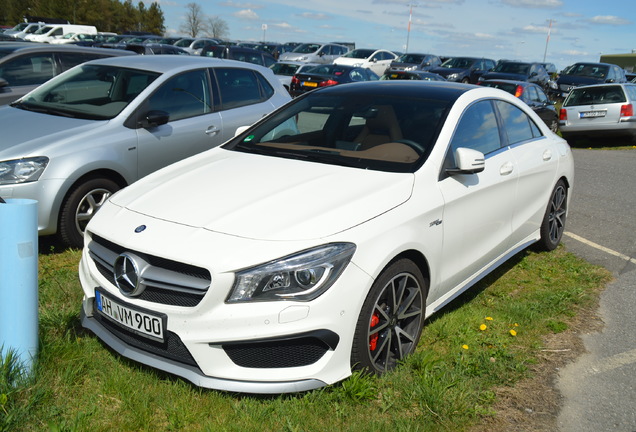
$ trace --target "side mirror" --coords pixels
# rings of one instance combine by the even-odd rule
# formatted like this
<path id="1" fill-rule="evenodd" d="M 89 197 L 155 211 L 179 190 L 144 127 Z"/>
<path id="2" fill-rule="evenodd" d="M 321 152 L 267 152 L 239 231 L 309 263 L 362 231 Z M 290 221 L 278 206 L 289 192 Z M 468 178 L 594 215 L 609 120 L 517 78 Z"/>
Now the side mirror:
<path id="1" fill-rule="evenodd" d="M 0 79 L 0 88 L 3 88 L 9 86 L 9 84 L 5 79 L 1 78 Z"/>
<path id="2" fill-rule="evenodd" d="M 239 135 L 240 135 L 247 130 L 250 126 L 241 126 L 237 128 L 235 133 L 234 136 L 235 137 Z"/>
<path id="3" fill-rule="evenodd" d="M 476 150 L 465 148 L 458 148 L 455 153 L 456 168 L 452 168 L 446 170 L 449 175 L 464 174 L 473 174 L 481 172 L 485 169 L 485 159 L 484 154 Z"/>
<path id="4" fill-rule="evenodd" d="M 159 126 L 168 123 L 170 117 L 168 113 L 164 111 L 153 110 L 148 112 L 145 116 L 141 118 L 138 123 L 138 126 L 145 129 Z"/>

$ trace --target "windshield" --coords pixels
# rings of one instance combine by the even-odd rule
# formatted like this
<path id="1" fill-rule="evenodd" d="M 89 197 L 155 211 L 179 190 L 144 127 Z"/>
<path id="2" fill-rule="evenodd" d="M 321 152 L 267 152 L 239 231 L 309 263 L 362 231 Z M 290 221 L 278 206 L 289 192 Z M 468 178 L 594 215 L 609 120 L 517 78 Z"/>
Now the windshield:
<path id="1" fill-rule="evenodd" d="M 441 67 L 448 68 L 453 68 L 466 69 L 470 67 L 475 61 L 474 59 L 468 58 L 451 58 L 444 62 L 441 66 Z"/>
<path id="2" fill-rule="evenodd" d="M 567 75 L 582 76 L 600 78 L 605 78 L 609 71 L 609 67 L 604 65 L 594 64 L 574 64 L 566 69 L 563 74 Z"/>
<path id="3" fill-rule="evenodd" d="M 613 103 L 622 103 L 626 102 L 625 94 L 621 86 L 615 85 L 617 86 L 595 86 L 576 88 L 572 90 L 564 102 L 563 106 L 599 105 Z"/>
<path id="4" fill-rule="evenodd" d="M 280 63 L 275 63 L 270 67 L 276 75 L 292 76 L 296 73 L 299 68 L 299 64 L 292 64 L 284 63 L 278 62 Z"/>
<path id="5" fill-rule="evenodd" d="M 290 158 L 357 168 L 396 172 L 414 172 L 426 159 L 436 140 L 451 103 L 445 100 L 413 98 L 382 95 L 354 96 L 346 92 L 338 93 L 316 91 L 308 94 L 285 107 L 254 128 L 247 131 L 226 145 L 226 149 L 286 158 Z"/>
<path id="6" fill-rule="evenodd" d="M 356 49 L 354 50 L 349 52 L 344 55 L 343 56 L 343 57 L 360 59 L 365 59 L 372 55 L 376 50 L 368 49 Z"/>
<path id="7" fill-rule="evenodd" d="M 424 59 L 424 55 L 408 54 L 404 54 L 397 58 L 396 62 L 406 63 L 417 64 L 421 63 Z"/>
<path id="8" fill-rule="evenodd" d="M 17 108 L 54 115 L 95 120 L 107 120 L 116 116 L 139 94 L 161 74 L 133 69 L 101 65 L 83 65 L 44 84 L 23 98 L 11 105 Z"/>
<path id="9" fill-rule="evenodd" d="M 39 35 L 45 34 L 52 30 L 54 28 L 51 26 L 45 26 L 38 29 L 38 30 L 34 32 L 34 34 Z"/>
<path id="10" fill-rule="evenodd" d="M 313 53 L 317 51 L 321 46 L 322 45 L 316 44 L 302 44 L 298 46 L 292 51 L 295 53 L 305 53 L 305 54 L 309 53 Z"/>
<path id="11" fill-rule="evenodd" d="M 509 62 L 500 63 L 495 67 L 494 72 L 506 73 L 527 75 L 529 70 L 530 64 L 525 63 Z"/>

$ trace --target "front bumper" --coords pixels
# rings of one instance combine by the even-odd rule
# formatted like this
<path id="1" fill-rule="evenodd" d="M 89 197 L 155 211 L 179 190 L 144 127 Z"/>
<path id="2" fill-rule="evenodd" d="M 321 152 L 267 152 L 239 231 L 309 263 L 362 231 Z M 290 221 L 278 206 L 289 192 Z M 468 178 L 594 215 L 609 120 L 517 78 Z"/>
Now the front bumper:
<path id="1" fill-rule="evenodd" d="M 201 387 L 233 392 L 267 394 L 275 394 L 308 391 L 325 386 L 328 383 L 315 379 L 302 379 L 294 381 L 268 382 L 229 380 L 205 375 L 198 367 L 171 360 L 132 346 L 124 342 L 107 329 L 94 317 L 87 316 L 83 308 L 81 312 L 81 320 L 82 326 L 90 330 L 107 345 L 121 355 L 130 359 L 183 378 Z"/>

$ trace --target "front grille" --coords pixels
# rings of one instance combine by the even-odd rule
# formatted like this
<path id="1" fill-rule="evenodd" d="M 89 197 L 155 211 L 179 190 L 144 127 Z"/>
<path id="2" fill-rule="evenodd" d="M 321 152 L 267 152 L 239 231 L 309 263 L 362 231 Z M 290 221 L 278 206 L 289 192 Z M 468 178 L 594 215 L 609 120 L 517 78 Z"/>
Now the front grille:
<path id="1" fill-rule="evenodd" d="M 222 347 L 230 359 L 238 366 L 252 368 L 280 368 L 306 366 L 314 363 L 320 359 L 329 349 L 326 343 L 317 338 L 311 337 L 304 337 L 296 339 L 275 341 L 257 342 L 253 343 L 223 344 Z"/>
<path id="2" fill-rule="evenodd" d="M 196 362 L 188 350 L 180 339 L 178 335 L 169 331 L 165 331 L 163 343 L 146 338 L 130 331 L 114 323 L 94 310 L 93 317 L 104 327 L 111 333 L 125 343 L 131 346 L 153 354 L 192 366 L 198 367 Z"/>
<path id="3" fill-rule="evenodd" d="M 114 265 L 117 258 L 122 252 L 132 252 L 145 260 L 149 265 L 149 271 L 145 272 L 148 276 L 144 278 L 145 290 L 136 298 L 155 303 L 186 307 L 193 307 L 199 304 L 209 288 L 211 283 L 211 275 L 207 269 L 202 268 L 156 256 L 128 250 L 97 235 L 93 235 L 92 240 L 88 246 L 90 256 L 102 276 L 108 280 L 111 285 L 116 286 L 114 278 Z"/>

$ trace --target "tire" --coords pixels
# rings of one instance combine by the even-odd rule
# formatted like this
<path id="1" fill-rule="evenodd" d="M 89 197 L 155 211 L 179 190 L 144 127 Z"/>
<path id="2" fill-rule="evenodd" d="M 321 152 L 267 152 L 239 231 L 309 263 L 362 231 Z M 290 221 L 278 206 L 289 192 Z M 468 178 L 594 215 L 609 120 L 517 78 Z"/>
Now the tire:
<path id="1" fill-rule="evenodd" d="M 559 180 L 553 190 L 540 228 L 540 239 L 536 245 L 536 249 L 544 251 L 549 251 L 553 250 L 557 247 L 561 240 L 565 227 L 567 208 L 567 188 L 564 180 Z"/>
<path id="2" fill-rule="evenodd" d="M 400 259 L 392 264 L 377 278 L 365 300 L 356 326 L 351 356 L 352 369 L 363 370 L 375 374 L 381 374 L 395 368 L 399 362 L 415 350 L 421 335 L 425 314 L 426 296 L 428 292 L 428 281 L 414 263 L 407 259 Z"/>
<path id="3" fill-rule="evenodd" d="M 59 221 L 58 234 L 61 241 L 68 246 L 75 248 L 81 248 L 83 245 L 83 237 L 86 226 L 90 220 L 103 204 L 112 194 L 121 188 L 116 182 L 103 178 L 93 178 L 87 180 L 80 184 L 74 186 L 67 196 L 61 208 Z"/>
<path id="4" fill-rule="evenodd" d="M 464 77 L 461 81 L 461 82 L 466 84 L 470 84 L 470 79 L 466 77 L 465 79 Z"/>

